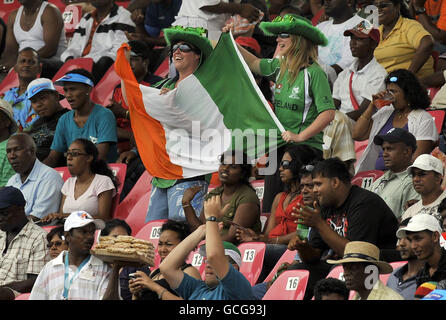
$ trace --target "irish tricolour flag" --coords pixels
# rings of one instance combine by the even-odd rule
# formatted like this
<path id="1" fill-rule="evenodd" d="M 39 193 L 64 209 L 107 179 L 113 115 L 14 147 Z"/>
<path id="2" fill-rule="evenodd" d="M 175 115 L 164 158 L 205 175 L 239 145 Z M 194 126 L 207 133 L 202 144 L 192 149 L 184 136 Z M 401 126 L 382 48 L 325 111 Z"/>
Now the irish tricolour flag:
<path id="1" fill-rule="evenodd" d="M 118 51 L 115 68 L 122 81 L 122 86 L 130 111 L 131 124 L 141 158 L 148 172 L 153 176 L 166 179 L 188 178 L 217 171 L 219 163 L 218 156 L 231 148 L 245 151 L 252 159 L 256 159 L 283 144 L 281 133 L 284 129 L 274 114 L 255 82 L 254 78 L 239 52 L 231 35 L 224 32 L 212 53 L 195 73 L 178 83 L 177 87 L 165 94 L 159 94 L 161 90 L 138 84 L 125 57 L 125 48 L 130 48 L 125 43 Z"/>

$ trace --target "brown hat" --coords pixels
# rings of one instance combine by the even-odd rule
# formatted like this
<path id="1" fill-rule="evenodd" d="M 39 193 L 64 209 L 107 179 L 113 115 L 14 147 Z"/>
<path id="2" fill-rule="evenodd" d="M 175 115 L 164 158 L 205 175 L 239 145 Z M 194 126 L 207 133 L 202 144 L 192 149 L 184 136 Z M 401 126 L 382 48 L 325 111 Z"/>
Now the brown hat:
<path id="1" fill-rule="evenodd" d="M 327 263 L 332 264 L 337 264 L 357 262 L 363 262 L 370 263 L 376 265 L 379 269 L 379 274 L 388 274 L 393 271 L 393 267 L 388 263 L 383 261 L 379 261 L 379 256 L 380 252 L 379 248 L 372 244 L 367 242 L 359 241 L 352 241 L 346 244 L 343 258 L 340 260 L 327 260 Z"/>
<path id="2" fill-rule="evenodd" d="M 5 100 L 1 98 L 0 99 L 0 111 L 1 111 L 6 114 L 11 121 L 10 127 L 9 130 L 10 135 L 11 135 L 16 132 L 18 128 L 17 123 L 14 118 L 13 115 L 13 110 L 11 104 Z"/>

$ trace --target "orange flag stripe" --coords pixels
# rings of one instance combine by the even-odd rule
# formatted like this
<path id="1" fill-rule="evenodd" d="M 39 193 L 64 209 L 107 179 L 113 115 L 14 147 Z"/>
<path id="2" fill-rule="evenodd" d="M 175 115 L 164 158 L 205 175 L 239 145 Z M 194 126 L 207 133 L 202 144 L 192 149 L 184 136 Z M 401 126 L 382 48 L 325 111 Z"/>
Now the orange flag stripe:
<path id="1" fill-rule="evenodd" d="M 182 167 L 172 163 L 165 147 L 166 143 L 165 132 L 163 127 L 160 122 L 149 115 L 146 111 L 139 83 L 136 80 L 132 71 L 129 63 L 125 56 L 125 50 L 130 50 L 129 44 L 124 43 L 118 51 L 116 60 L 114 66 L 116 71 L 122 82 L 123 93 L 125 94 L 129 108 L 130 120 L 135 139 L 141 159 L 146 169 L 152 176 L 160 178 L 170 179 L 174 178 L 179 179 L 183 177 L 183 172 Z"/>

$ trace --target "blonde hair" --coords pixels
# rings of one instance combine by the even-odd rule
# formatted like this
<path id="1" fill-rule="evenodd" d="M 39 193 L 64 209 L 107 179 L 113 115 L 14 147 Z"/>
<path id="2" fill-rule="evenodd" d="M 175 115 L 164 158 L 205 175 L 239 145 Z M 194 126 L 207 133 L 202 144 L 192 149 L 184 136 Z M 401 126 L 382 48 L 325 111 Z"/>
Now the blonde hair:
<path id="1" fill-rule="evenodd" d="M 301 69 L 309 67 L 312 63 L 317 63 L 318 57 L 318 46 L 311 41 L 306 38 L 299 35 L 291 34 L 291 44 L 287 51 L 285 52 L 284 56 L 280 58 L 280 73 L 278 81 L 280 82 L 287 71 L 288 71 L 288 81 L 289 85 L 294 83 Z"/>

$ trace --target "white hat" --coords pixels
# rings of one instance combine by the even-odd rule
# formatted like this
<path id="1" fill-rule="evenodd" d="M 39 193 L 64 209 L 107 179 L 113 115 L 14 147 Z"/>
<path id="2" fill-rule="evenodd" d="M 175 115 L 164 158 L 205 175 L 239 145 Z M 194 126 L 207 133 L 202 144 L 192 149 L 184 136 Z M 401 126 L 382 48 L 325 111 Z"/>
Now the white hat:
<path id="1" fill-rule="evenodd" d="M 438 173 L 442 175 L 443 176 L 444 175 L 444 171 L 443 162 L 439 159 L 429 154 L 422 154 L 417 157 L 412 165 L 408 168 L 410 172 L 412 168 L 417 168 L 426 171 L 433 171 Z"/>
<path id="2" fill-rule="evenodd" d="M 97 229 L 101 230 L 105 228 L 105 223 L 103 220 L 99 219 L 93 219 L 91 215 L 88 213 L 84 211 L 75 211 L 70 214 L 66 219 L 65 223 L 64 224 L 64 231 L 68 232 L 70 230 L 74 228 L 79 228 L 91 223 L 94 223 Z"/>
<path id="3" fill-rule="evenodd" d="M 43 91 L 50 91 L 57 92 L 51 80 L 46 78 L 38 78 L 30 82 L 27 88 L 27 98 L 30 99 L 37 94 Z M 59 93 L 59 100 L 63 99 L 65 97 Z"/>
<path id="4" fill-rule="evenodd" d="M 437 232 L 441 235 L 443 231 L 442 230 L 439 220 L 433 216 L 429 214 L 417 214 L 411 218 L 406 226 L 401 228 L 397 231 L 396 236 L 400 239 L 406 237 L 406 231 L 414 232 L 418 232 L 428 230 L 433 232 Z"/>

